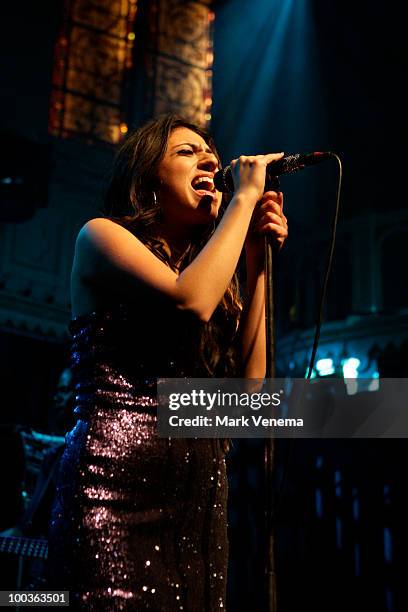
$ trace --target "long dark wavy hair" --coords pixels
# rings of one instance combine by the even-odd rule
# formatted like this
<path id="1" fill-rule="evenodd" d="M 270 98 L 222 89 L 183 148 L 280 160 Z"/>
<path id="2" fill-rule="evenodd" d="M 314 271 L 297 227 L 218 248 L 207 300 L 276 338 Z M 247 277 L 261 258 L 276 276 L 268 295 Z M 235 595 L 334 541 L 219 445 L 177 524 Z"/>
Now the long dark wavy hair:
<path id="1" fill-rule="evenodd" d="M 208 132 L 178 116 L 173 114 L 166 114 L 153 119 L 141 127 L 131 132 L 117 153 L 109 183 L 106 190 L 103 212 L 104 216 L 128 229 L 146 245 L 153 253 L 170 267 L 176 270 L 166 250 L 160 231 L 162 226 L 160 206 L 155 203 L 153 192 L 159 188 L 158 173 L 159 164 L 165 153 L 169 137 L 173 130 L 179 127 L 188 128 L 201 136 L 213 152 L 220 164 L 220 159 L 212 137 Z M 237 275 L 235 273 L 222 299 L 208 323 L 203 323 L 200 329 L 200 337 L 195 350 L 195 358 L 200 370 L 211 376 L 236 376 L 240 369 L 237 347 L 237 329 L 242 306 Z M 183 255 L 179 267 L 180 272 L 191 263 L 211 237 L 225 210 L 225 201 L 222 202 L 216 223 L 208 227 L 201 227 L 194 231 L 189 247 Z"/>

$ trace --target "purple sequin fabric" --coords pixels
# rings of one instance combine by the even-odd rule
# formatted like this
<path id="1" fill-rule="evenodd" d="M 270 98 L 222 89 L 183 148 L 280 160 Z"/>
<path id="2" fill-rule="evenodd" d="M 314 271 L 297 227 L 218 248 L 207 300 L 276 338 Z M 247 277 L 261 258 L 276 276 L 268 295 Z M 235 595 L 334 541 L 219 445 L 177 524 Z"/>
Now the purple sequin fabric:
<path id="1" fill-rule="evenodd" d="M 106 611 L 206 612 L 225 609 L 227 558 L 227 484 L 224 452 L 219 440 L 159 438 L 156 433 L 156 377 L 201 375 L 192 365 L 191 342 L 197 335 L 200 323 L 156 300 L 143 312 L 140 306 L 120 305 L 111 309 L 79 317 L 71 321 L 72 345 L 72 364 L 77 390 L 75 410 L 78 420 L 75 427 L 66 435 L 66 447 L 61 461 L 58 486 L 50 523 L 49 544 L 50 588 L 70 591 L 70 609 Z"/>

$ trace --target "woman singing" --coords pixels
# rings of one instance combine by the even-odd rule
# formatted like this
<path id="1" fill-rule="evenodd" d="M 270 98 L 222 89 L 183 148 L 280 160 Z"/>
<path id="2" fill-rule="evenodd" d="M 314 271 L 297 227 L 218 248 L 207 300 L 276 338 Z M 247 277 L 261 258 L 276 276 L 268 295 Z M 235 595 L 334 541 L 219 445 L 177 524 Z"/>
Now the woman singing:
<path id="1" fill-rule="evenodd" d="M 85 610 L 107 610 L 207 612 L 224 609 L 228 550 L 226 514 L 227 487 L 224 444 L 220 440 L 158 438 L 156 431 L 157 413 L 156 378 L 232 376 L 262 378 L 265 374 L 263 235 L 270 232 L 281 246 L 287 235 L 287 223 L 282 211 L 282 193 L 264 192 L 266 165 L 284 154 L 243 156 L 231 163 L 236 192 L 221 216 L 222 194 L 214 189 L 213 176 L 221 165 L 213 141 L 205 131 L 173 115 L 165 115 L 134 131 L 119 150 L 106 196 L 104 216 L 90 220 L 82 227 L 77 239 L 72 274 L 72 367 L 76 382 L 76 426 L 67 436 L 50 528 L 50 571 L 52 588 L 70 590 L 71 606 Z M 246 255 L 247 281 L 245 300 L 241 306 L 235 270 L 243 247 Z"/>

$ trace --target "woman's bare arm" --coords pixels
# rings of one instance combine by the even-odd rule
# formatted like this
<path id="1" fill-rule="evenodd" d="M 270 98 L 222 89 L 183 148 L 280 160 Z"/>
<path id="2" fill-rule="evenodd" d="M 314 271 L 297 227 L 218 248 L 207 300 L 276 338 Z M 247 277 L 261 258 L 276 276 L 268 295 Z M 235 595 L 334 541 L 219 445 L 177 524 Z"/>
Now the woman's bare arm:
<path id="1" fill-rule="evenodd" d="M 240 321 L 239 332 L 241 356 L 241 360 L 243 365 L 242 377 L 249 378 L 264 378 L 266 370 L 266 341 L 265 318 L 265 287 L 264 256 L 262 252 L 254 253 L 247 249 L 246 252 L 246 265 L 247 275 L 246 292 L 244 300 L 244 306 Z"/>
<path id="2" fill-rule="evenodd" d="M 234 162 L 235 179 L 239 187 L 214 234 L 194 260 L 179 276 L 161 261 L 139 240 L 129 231 L 108 219 L 98 218 L 89 221 L 81 230 L 78 237 L 74 267 L 81 272 L 82 282 L 102 284 L 106 289 L 119 290 L 134 296 L 140 283 L 146 285 L 171 299 L 178 308 L 192 311 L 200 320 L 208 321 L 222 298 L 233 276 L 244 242 L 255 204 L 262 196 L 266 164 L 275 159 L 279 159 L 281 155 L 270 154 L 265 156 L 242 157 Z"/>
<path id="3" fill-rule="evenodd" d="M 266 341 L 265 318 L 265 282 L 264 259 L 264 236 L 267 232 L 273 235 L 276 243 L 281 247 L 288 234 L 287 220 L 283 212 L 283 196 L 281 192 L 271 191 L 264 193 L 259 207 L 255 210 L 251 224 L 254 228 L 248 233 L 245 245 L 247 279 L 244 306 L 239 325 L 239 334 L 241 354 L 241 359 L 243 366 L 242 376 L 246 378 L 264 378 L 266 370 Z"/>

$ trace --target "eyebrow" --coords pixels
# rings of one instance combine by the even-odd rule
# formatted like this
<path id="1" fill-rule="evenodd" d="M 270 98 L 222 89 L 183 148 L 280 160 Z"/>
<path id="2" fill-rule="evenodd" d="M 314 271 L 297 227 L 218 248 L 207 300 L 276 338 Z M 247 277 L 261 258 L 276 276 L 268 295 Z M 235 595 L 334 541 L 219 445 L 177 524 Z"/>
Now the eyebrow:
<path id="1" fill-rule="evenodd" d="M 184 145 L 188 145 L 195 149 L 201 148 L 201 145 L 200 145 L 193 143 L 187 142 L 183 142 L 175 145 L 171 148 L 173 149 L 179 146 Z M 208 146 L 205 150 L 206 153 L 209 153 L 214 154 L 214 153 Z"/>

